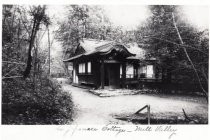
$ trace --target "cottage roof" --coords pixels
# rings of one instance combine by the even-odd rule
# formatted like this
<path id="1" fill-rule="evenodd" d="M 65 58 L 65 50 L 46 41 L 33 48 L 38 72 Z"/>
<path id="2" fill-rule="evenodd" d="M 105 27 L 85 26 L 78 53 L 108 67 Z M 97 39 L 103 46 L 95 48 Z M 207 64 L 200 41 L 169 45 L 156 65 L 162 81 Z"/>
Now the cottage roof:
<path id="1" fill-rule="evenodd" d="M 138 44 L 135 42 L 131 42 L 133 43 L 128 43 L 126 46 L 126 47 L 130 53 L 136 54 L 134 55 L 136 56 L 131 56 L 126 59 L 145 59 L 145 55 L 146 51 L 144 49 L 140 48 Z"/>
<path id="2" fill-rule="evenodd" d="M 113 41 L 102 40 L 90 39 L 85 39 L 87 38 L 83 39 L 79 42 L 80 44 L 80 46 L 82 46 L 86 52 L 91 52 L 96 50 L 97 47 L 98 49 L 98 47 L 113 43 Z"/>
<path id="3" fill-rule="evenodd" d="M 126 45 L 122 45 L 115 43 L 117 42 L 104 40 L 88 39 L 84 38 L 78 43 L 80 43 L 79 46 L 81 46 L 85 51 L 85 53 L 78 55 L 75 56 L 68 59 L 64 60 L 64 62 L 66 61 L 70 61 L 72 60 L 80 57 L 89 55 L 97 53 L 108 53 L 112 51 L 114 49 L 118 49 L 115 46 L 119 45 L 124 48 L 127 53 L 131 56 L 126 59 L 144 59 L 145 55 L 145 51 L 141 48 L 140 49 L 137 43 L 130 43 Z"/>

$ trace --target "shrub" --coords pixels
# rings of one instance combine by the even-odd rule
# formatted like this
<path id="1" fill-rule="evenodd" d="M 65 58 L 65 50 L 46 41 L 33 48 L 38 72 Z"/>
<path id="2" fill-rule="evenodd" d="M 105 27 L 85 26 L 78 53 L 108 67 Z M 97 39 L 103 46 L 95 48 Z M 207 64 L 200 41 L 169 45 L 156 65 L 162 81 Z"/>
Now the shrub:
<path id="1" fill-rule="evenodd" d="M 73 105 L 70 94 L 65 92 L 61 89 L 59 84 L 55 80 L 49 79 L 46 75 L 40 79 L 42 80 L 36 79 L 37 80 L 29 79 L 24 80 L 22 79 L 10 79 L 2 81 L 2 124 L 65 124 L 72 121 L 72 117 Z"/>

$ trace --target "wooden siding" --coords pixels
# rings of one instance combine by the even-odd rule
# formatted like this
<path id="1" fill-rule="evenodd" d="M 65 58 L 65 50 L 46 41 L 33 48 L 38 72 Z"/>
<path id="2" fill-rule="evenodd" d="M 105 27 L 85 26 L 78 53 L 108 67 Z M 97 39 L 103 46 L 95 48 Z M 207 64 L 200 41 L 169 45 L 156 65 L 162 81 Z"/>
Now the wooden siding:
<path id="1" fill-rule="evenodd" d="M 76 67 L 74 67 L 76 70 L 76 72 L 78 76 L 78 84 L 83 84 L 92 86 L 97 87 L 101 86 L 100 85 L 100 63 L 94 60 L 88 59 L 85 61 L 74 61 L 74 66 Z M 82 64 L 80 63 L 85 63 L 85 73 L 79 73 L 79 64 Z M 88 73 L 87 66 L 88 66 L 87 63 L 90 62 L 91 62 L 91 73 Z"/>

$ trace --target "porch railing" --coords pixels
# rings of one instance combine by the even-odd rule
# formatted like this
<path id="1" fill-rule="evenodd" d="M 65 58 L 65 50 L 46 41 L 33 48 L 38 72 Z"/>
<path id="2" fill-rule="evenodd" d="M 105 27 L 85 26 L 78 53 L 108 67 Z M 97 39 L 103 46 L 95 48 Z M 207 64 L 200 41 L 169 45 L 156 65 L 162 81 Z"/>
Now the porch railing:
<path id="1" fill-rule="evenodd" d="M 126 79 L 133 79 L 131 78 L 137 79 L 138 77 L 138 75 L 130 74 L 126 74 Z M 122 74 L 121 73 L 120 78 L 122 78 Z"/>
<path id="2" fill-rule="evenodd" d="M 126 74 L 126 79 L 155 79 L 154 74 L 149 75 L 143 74 Z M 122 74 L 120 74 L 120 78 L 122 78 Z"/>

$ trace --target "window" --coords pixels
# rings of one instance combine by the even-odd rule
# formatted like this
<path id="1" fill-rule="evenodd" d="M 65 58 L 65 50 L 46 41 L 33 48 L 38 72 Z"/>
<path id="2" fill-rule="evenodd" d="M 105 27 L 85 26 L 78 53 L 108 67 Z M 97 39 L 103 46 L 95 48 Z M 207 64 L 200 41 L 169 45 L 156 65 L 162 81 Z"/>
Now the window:
<path id="1" fill-rule="evenodd" d="M 88 66 L 88 71 L 86 72 L 91 73 L 91 62 L 88 62 L 87 68 Z"/>
<path id="2" fill-rule="evenodd" d="M 153 65 L 146 65 L 148 66 L 144 66 L 140 68 L 140 78 L 153 78 L 154 74 Z"/>
<path id="3" fill-rule="evenodd" d="M 148 78 L 152 78 L 153 76 L 153 65 L 147 65 L 147 76 Z"/>
<path id="4" fill-rule="evenodd" d="M 133 78 L 134 74 L 134 68 L 132 64 L 128 64 L 127 66 L 126 64 L 126 78 Z"/>
<path id="5" fill-rule="evenodd" d="M 140 73 L 146 73 L 146 66 L 142 66 L 144 67 L 140 67 Z"/>
<path id="6" fill-rule="evenodd" d="M 85 63 L 81 63 L 80 65 L 79 63 L 79 73 L 85 73 Z"/>
<path id="7" fill-rule="evenodd" d="M 122 63 L 120 66 L 120 78 L 122 78 Z"/>
<path id="8" fill-rule="evenodd" d="M 83 63 L 79 64 L 79 71 L 78 69 L 79 74 L 82 74 L 89 73 L 90 75 L 91 71 L 91 62 L 87 62 L 89 63 Z"/>

